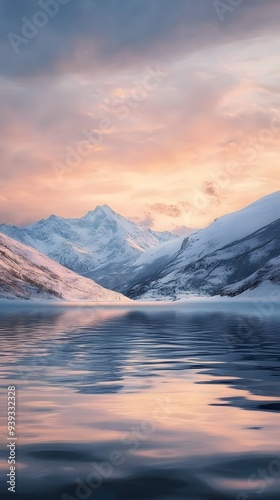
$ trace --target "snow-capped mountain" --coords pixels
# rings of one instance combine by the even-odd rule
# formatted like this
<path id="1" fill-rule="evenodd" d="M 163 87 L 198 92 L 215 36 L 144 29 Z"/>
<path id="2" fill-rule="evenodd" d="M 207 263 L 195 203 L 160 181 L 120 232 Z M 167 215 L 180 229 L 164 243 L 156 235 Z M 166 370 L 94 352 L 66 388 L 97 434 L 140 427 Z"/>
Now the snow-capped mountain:
<path id="1" fill-rule="evenodd" d="M 69 219 L 53 215 L 47 219 L 42 220 L 26 227 L 20 227 L 0 224 L 0 231 L 22 243 L 30 246 L 38 250 L 64 266 L 78 273 L 95 280 L 102 285 L 112 289 L 118 286 L 120 274 L 146 250 L 155 247 L 161 243 L 176 238 L 174 234 L 167 232 L 161 233 L 141 228 L 133 222 L 116 213 L 108 205 L 97 206 L 95 210 L 88 212 L 83 218 Z"/>
<path id="2" fill-rule="evenodd" d="M 118 293 L 107 290 L 89 279 L 84 278 L 58 264 L 36 250 L 26 246 L 0 233 L 0 299 L 24 299 L 28 300 L 43 299 L 51 299 L 73 301 L 84 301 L 109 302 L 122 301 L 126 302 L 130 300 Z"/>
<path id="3" fill-rule="evenodd" d="M 261 199 L 249 206 L 237 212 L 222 217 L 216 220 L 209 226 L 178 242 L 181 247 L 176 249 L 173 244 L 171 251 L 168 256 L 168 248 L 165 244 L 157 248 L 155 254 L 148 259 L 149 273 L 138 267 L 134 275 L 130 272 L 129 284 L 121 289 L 132 298 L 151 299 L 176 299 L 185 296 L 190 293 L 205 295 L 215 295 L 220 293 L 222 289 L 229 285 L 240 282 L 262 269 L 270 260 L 280 256 L 280 190 Z M 164 256 L 161 261 L 161 250 Z"/>

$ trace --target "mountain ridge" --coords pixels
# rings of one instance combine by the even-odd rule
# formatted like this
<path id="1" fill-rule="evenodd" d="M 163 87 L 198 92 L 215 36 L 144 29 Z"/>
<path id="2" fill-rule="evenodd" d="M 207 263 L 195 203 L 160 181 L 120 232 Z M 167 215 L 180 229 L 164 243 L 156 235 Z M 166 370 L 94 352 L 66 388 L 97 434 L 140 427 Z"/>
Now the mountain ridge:
<path id="1" fill-rule="evenodd" d="M 80 218 L 68 219 L 53 215 L 34 224 L 21 228 L 14 226 L 2 226 L 10 236 L 41 251 L 56 261 L 78 271 L 80 275 L 87 277 L 112 290 L 123 293 L 133 299 L 156 300 L 176 300 L 190 294 L 212 296 L 217 294 L 233 296 L 241 291 L 244 283 L 253 289 L 250 283 L 255 283 L 255 274 L 280 255 L 280 190 L 260 199 L 238 211 L 222 216 L 205 228 L 197 231 L 186 237 L 175 237 L 169 233 L 157 233 L 149 229 L 144 230 L 131 221 L 115 212 L 107 205 L 100 205 Z"/>
<path id="2" fill-rule="evenodd" d="M 104 288 L 90 280 L 82 277 L 58 264 L 36 250 L 20 243 L 10 238 L 2 233 L 0 233 L 0 299 L 36 300 L 56 300 L 79 301 L 110 302 L 120 301 L 125 302 L 130 300 L 120 294 Z"/>
<path id="3" fill-rule="evenodd" d="M 173 255 L 171 259 L 166 258 L 167 264 L 162 267 L 160 261 L 157 257 L 160 246 L 155 253 L 155 259 L 149 263 L 151 273 L 146 280 L 141 279 L 141 271 L 130 277 L 131 287 L 119 288 L 130 297 L 136 299 L 153 299 L 158 300 L 163 298 L 176 299 L 185 294 L 212 295 L 218 294 L 225 287 L 249 276 L 250 272 L 255 272 L 270 259 L 280 255 L 280 190 L 259 200 L 241 210 L 217 219 L 208 227 L 199 231 L 184 239 L 178 252 Z M 248 248 L 247 256 L 243 251 Z"/>
<path id="4" fill-rule="evenodd" d="M 0 231 L 22 243 L 32 247 L 43 253 L 64 266 L 82 275 L 95 280 L 103 286 L 113 288 L 118 284 L 120 271 L 135 260 L 147 249 L 155 247 L 159 244 L 178 237 L 170 232 L 157 232 L 150 229 L 145 230 L 132 221 L 117 213 L 107 205 L 100 205 L 80 218 L 65 218 L 54 215 L 29 225 L 22 227 L 0 224 Z"/>

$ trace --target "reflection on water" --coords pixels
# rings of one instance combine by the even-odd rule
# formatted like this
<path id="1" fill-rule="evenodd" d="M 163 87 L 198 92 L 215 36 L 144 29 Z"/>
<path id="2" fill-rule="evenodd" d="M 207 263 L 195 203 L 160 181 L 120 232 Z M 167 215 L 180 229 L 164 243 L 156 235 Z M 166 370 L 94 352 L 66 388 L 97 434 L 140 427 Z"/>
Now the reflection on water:
<path id="1" fill-rule="evenodd" d="M 255 321 L 253 332 L 249 304 L 233 311 L 213 305 L 209 308 L 193 305 L 187 308 L 101 308 L 31 308 L 0 310 L 1 435 L 6 439 L 6 387 L 13 384 L 17 387 L 18 401 L 17 428 L 17 498 L 26 500 L 87 499 L 109 500 L 250 499 L 279 499 L 280 485 L 280 382 L 280 316 L 276 314 Z M 1 476 L 0 483 L 1 499 L 11 498 L 6 489 L 7 453 L 2 447 L 0 465 Z"/>

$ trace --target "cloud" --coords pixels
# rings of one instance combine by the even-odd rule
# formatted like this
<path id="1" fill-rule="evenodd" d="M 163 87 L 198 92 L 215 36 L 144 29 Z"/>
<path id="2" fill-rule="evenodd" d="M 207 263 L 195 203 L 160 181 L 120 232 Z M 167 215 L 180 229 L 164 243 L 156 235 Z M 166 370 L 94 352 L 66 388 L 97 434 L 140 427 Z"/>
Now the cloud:
<path id="1" fill-rule="evenodd" d="M 146 213 L 144 217 L 137 217 L 139 216 L 134 217 L 130 217 L 130 219 L 144 229 L 149 229 L 153 228 L 154 224 L 154 220 L 150 213 Z"/>
<path id="2" fill-rule="evenodd" d="M 0 80 L 1 115 L 0 120 L 1 192 L 9 201 L 9 208 L 1 206 L 1 220 L 16 222 L 30 221 L 54 212 L 66 216 L 78 216 L 94 208 L 96 204 L 108 203 L 125 215 L 131 215 L 156 228 L 172 228 L 173 219 L 178 226 L 199 227 L 223 213 L 249 202 L 275 188 L 279 177 L 278 159 L 280 147 L 275 134 L 270 144 L 260 144 L 259 136 L 262 130 L 269 128 L 272 116 L 279 111 L 279 76 L 276 71 L 279 55 L 279 35 L 276 28 L 280 18 L 280 4 L 278 0 L 247 0 L 228 13 L 222 24 L 210 0 L 89 0 L 69 0 L 49 22 L 15 54 L 6 35 L 10 31 L 21 33 L 23 16 L 31 20 L 39 9 L 37 0 L 2 0 L 1 35 L 0 47 L 1 55 Z M 58 181 L 52 166 L 54 161 L 66 165 L 69 148 L 76 154 L 79 143 L 86 138 L 83 131 L 98 131 L 103 120 L 111 120 L 111 127 L 104 131 L 99 148 L 91 147 L 90 154 L 84 156 Z M 147 66 L 155 70 L 158 65 L 169 73 L 152 89 L 138 103 L 130 97 L 147 76 Z M 244 162 L 240 173 L 230 179 L 230 184 L 221 190 L 213 178 L 217 172 L 225 169 L 230 161 Z M 202 193 L 212 201 L 206 208 L 194 209 L 197 193 Z M 243 152 L 253 148 L 259 148 L 253 162 L 248 163 Z M 252 174 L 259 179 L 254 193 L 247 189 Z M 112 105 L 116 98 L 122 99 L 118 107 Z"/>
<path id="3" fill-rule="evenodd" d="M 165 215 L 172 218 L 176 218 L 180 216 L 181 216 L 182 212 L 181 211 L 176 205 L 170 204 L 158 203 L 153 204 L 149 205 L 149 208 L 153 213 L 158 214 Z"/>
<path id="4" fill-rule="evenodd" d="M 219 204 L 220 202 L 219 190 L 217 187 L 214 183 L 210 181 L 206 181 L 203 186 L 203 190 L 205 193 L 207 195 L 214 198 Z"/>
<path id="5" fill-rule="evenodd" d="M 188 236 L 194 232 L 195 230 L 189 227 L 183 225 L 173 226 L 172 231 L 173 233 L 179 236 Z"/>
<path id="6" fill-rule="evenodd" d="M 3 0 L 0 27 L 2 35 L 1 49 L 3 54 L 0 70 L 3 74 L 28 78 L 43 74 L 47 76 L 54 74 L 85 73 L 92 67 L 96 73 L 110 69 L 121 71 L 129 67 L 145 65 L 151 61 L 170 60 L 179 55 L 189 54 L 213 45 L 218 45 L 243 39 L 249 39 L 261 30 L 263 33 L 278 29 L 280 8 L 278 0 L 266 0 L 265 6 L 263 0 L 248 0 L 237 7 L 227 16 L 226 22 L 221 23 L 212 2 L 208 0 L 155 0 L 95 0 L 84 0 L 80 2 L 70 0 L 64 5 L 60 5 L 59 12 L 53 17 L 49 17 L 46 25 L 38 29 L 38 33 L 19 46 L 19 53 L 15 54 L 7 37 L 12 32 L 21 36 L 24 24 L 23 17 L 32 22 L 35 14 L 41 10 L 37 0 L 29 0 L 25 2 L 21 0 Z"/>

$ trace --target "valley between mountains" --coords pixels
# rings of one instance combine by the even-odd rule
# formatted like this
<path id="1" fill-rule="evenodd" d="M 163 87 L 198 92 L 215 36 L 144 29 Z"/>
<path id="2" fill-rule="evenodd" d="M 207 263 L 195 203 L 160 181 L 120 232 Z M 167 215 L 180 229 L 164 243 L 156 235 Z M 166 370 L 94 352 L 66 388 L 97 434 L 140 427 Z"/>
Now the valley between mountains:
<path id="1" fill-rule="evenodd" d="M 99 206 L 81 218 L 69 219 L 53 215 L 48 218 L 24 227 L 0 224 L 0 299 L 45 300 L 129 302 L 131 300 L 160 301 L 184 299 L 191 296 L 202 297 L 220 296 L 233 297 L 266 297 L 271 293 L 280 291 L 280 191 L 269 195 L 238 211 L 219 218 L 207 227 L 196 231 L 190 230 L 184 237 L 168 232 L 158 232 L 143 228 L 115 212 L 107 205 Z"/>

